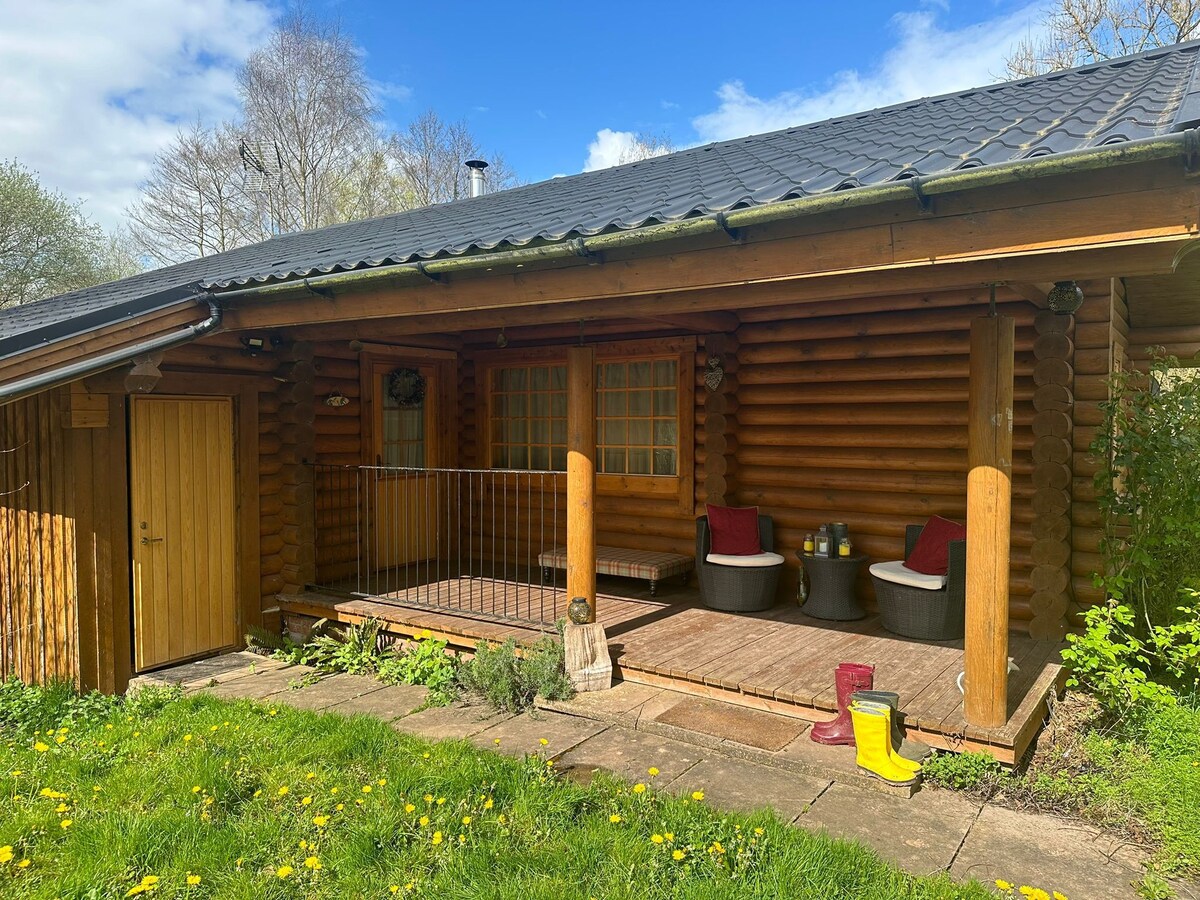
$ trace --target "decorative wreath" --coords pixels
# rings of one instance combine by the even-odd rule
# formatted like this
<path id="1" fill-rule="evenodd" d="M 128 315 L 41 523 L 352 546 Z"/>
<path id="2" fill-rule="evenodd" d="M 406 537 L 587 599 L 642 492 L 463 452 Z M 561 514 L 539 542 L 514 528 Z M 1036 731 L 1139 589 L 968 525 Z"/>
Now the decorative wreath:
<path id="1" fill-rule="evenodd" d="M 401 408 L 416 408 L 422 405 L 426 391 L 426 379 L 417 370 L 410 368 L 398 368 L 388 375 L 388 394 Z"/>

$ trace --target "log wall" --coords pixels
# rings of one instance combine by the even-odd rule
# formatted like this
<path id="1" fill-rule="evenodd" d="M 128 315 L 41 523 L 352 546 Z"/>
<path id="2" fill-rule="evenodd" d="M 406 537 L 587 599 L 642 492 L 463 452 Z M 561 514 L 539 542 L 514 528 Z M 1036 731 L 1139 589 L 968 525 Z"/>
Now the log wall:
<path id="1" fill-rule="evenodd" d="M 1104 593 L 1094 585 L 1094 575 L 1102 568 L 1101 543 L 1104 531 L 1102 516 L 1097 504 L 1094 478 L 1099 467 L 1089 450 L 1104 417 L 1101 404 L 1109 399 L 1109 374 L 1128 365 L 1128 311 L 1120 279 L 1082 283 L 1086 299 L 1076 315 L 1073 364 L 1075 405 L 1073 410 L 1071 513 L 1071 570 L 1070 589 L 1073 601 L 1069 609 L 1069 621 L 1075 623 L 1081 610 L 1104 601 Z"/>
<path id="2" fill-rule="evenodd" d="M 782 592 L 794 591 L 798 563 L 793 552 L 824 521 L 846 521 L 856 548 L 874 561 L 903 558 L 905 525 L 922 523 L 933 513 L 963 521 L 966 513 L 966 441 L 970 321 L 988 311 L 983 290 L 798 305 L 776 309 L 740 311 L 737 432 L 737 500 L 744 505 L 758 505 L 775 519 L 777 546 L 788 561 Z M 1011 580 L 1011 618 L 1018 628 L 1032 618 L 1030 606 L 1034 508 L 1033 459 L 1035 307 L 1001 291 L 998 310 L 1016 319 Z M 873 598 L 873 590 L 864 568 L 859 593 Z"/>

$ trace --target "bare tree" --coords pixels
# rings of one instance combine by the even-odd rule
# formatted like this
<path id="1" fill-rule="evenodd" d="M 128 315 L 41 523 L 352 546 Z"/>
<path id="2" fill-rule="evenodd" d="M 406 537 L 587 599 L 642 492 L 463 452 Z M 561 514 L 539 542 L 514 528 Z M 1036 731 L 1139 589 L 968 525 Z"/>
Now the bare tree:
<path id="1" fill-rule="evenodd" d="M 657 134 L 646 132 L 639 132 L 634 135 L 633 142 L 623 149 L 619 155 L 615 166 L 643 160 L 672 153 L 676 149 L 670 138 L 664 134 Z"/>
<path id="2" fill-rule="evenodd" d="M 133 243 L 137 250 L 162 265 L 226 251 L 267 237 L 256 202 L 244 189 L 244 165 L 238 153 L 242 135 L 229 123 L 213 129 L 196 124 L 179 132 L 170 146 L 156 156 L 151 177 L 142 185 L 141 196 L 127 210 Z"/>
<path id="3" fill-rule="evenodd" d="M 238 83 L 244 111 L 243 131 L 252 141 L 274 147 L 281 162 L 278 194 L 274 204 L 279 230 L 290 231 L 320 227 L 336 221 L 338 198 L 345 195 L 355 169 L 375 144 L 374 116 L 376 112 L 358 49 L 335 21 L 317 20 L 302 10 L 289 13 L 267 44 L 249 58 L 239 74 Z"/>
<path id="4" fill-rule="evenodd" d="M 1200 0 L 1059 0 L 1046 16 L 1044 34 L 1028 37 L 1018 44 L 1006 61 L 1007 75 L 1013 78 L 1027 77 L 1139 52 L 1188 40 L 1200 34 Z"/>
<path id="5" fill-rule="evenodd" d="M 466 160 L 474 158 L 486 159 L 489 164 L 486 174 L 489 192 L 515 186 L 519 181 L 500 155 L 484 153 L 464 121 L 446 123 L 431 108 L 415 118 L 404 131 L 393 136 L 390 145 L 391 154 L 407 182 L 413 203 L 418 207 L 451 201 L 469 196 L 467 171 L 463 165 Z"/>

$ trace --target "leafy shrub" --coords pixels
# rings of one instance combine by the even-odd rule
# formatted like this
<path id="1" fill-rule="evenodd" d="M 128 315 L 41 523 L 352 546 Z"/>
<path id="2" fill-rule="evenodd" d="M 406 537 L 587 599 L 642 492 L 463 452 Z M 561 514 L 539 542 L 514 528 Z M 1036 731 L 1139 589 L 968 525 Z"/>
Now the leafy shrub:
<path id="1" fill-rule="evenodd" d="M 564 652 L 561 642 L 546 635 L 524 651 L 523 656 L 518 656 L 516 642 L 512 639 L 496 646 L 481 640 L 477 645 L 474 659 L 462 667 L 459 673 L 459 682 L 464 689 L 481 697 L 499 710 L 517 711 L 527 708 L 538 695 L 546 699 L 566 699 L 573 695 L 573 691 L 564 669 Z"/>
<path id="2" fill-rule="evenodd" d="M 389 684 L 401 683 L 425 685 L 429 688 L 429 701 L 431 705 L 442 705 L 450 701 L 456 695 L 456 659 L 447 653 L 447 641 L 433 638 L 430 632 L 425 631 L 411 646 L 407 651 L 399 653 L 389 652 L 382 655 L 378 662 L 378 678 Z"/>
<path id="3" fill-rule="evenodd" d="M 950 753 L 936 752 L 923 765 L 923 775 L 926 780 L 938 786 L 988 797 L 992 795 L 1006 776 L 998 761 L 990 754 L 983 752 Z"/>
<path id="4" fill-rule="evenodd" d="M 1072 684 L 1087 686 L 1111 709 L 1143 702 L 1170 703 L 1172 690 L 1198 686 L 1200 673 L 1200 489 L 1200 380 L 1182 376 L 1177 359 L 1157 356 L 1148 372 L 1119 372 L 1110 379 L 1110 401 L 1102 405 L 1106 417 L 1091 448 L 1101 465 L 1095 477 L 1098 502 L 1105 518 L 1104 571 L 1095 575 L 1109 599 L 1107 606 L 1086 613 L 1084 634 L 1068 636 L 1071 646 L 1064 656 L 1073 669 Z"/>

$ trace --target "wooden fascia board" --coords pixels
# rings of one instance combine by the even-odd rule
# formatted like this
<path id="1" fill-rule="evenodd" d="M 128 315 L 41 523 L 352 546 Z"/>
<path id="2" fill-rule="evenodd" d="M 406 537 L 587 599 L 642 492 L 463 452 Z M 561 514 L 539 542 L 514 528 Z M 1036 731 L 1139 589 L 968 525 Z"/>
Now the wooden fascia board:
<path id="1" fill-rule="evenodd" d="M 767 267 L 753 275 L 739 264 L 734 281 L 689 277 L 678 256 L 629 264 L 613 263 L 585 270 L 594 274 L 590 283 L 578 283 L 575 270 L 502 275 L 461 280 L 437 289 L 411 288 L 345 295 L 332 300 L 244 303 L 226 314 L 228 330 L 321 325 L 325 336 L 335 337 L 328 324 L 378 319 L 407 320 L 412 329 L 433 330 L 475 329 L 529 321 L 528 312 L 537 309 L 538 321 L 567 321 L 590 318 L 629 317 L 724 310 L 978 285 L 993 282 L 1036 282 L 1169 272 L 1180 246 L 1195 239 L 1192 230 L 1177 234 L 1075 247 L 1042 248 L 1026 254 L 1010 254 L 792 274 L 771 273 Z M 690 266 L 713 273 L 729 268 L 716 261 L 687 260 Z M 352 337 L 361 333 L 351 323 Z"/>

